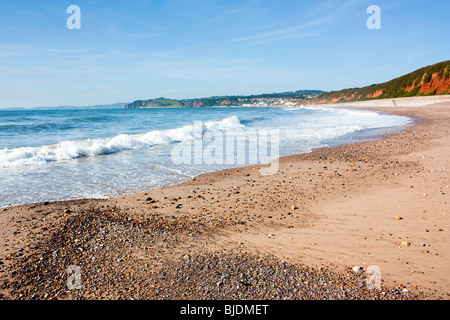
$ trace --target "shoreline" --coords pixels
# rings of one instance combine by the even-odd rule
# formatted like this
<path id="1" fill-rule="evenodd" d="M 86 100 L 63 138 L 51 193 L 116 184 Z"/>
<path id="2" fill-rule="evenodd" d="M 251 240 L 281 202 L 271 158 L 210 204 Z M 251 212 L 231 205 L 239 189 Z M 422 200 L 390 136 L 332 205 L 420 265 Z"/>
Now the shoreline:
<path id="1" fill-rule="evenodd" d="M 205 167 L 206 170 L 202 173 L 198 173 L 195 175 L 189 175 L 178 170 L 158 165 L 153 166 L 163 168 L 169 171 L 176 172 L 179 176 L 170 181 L 148 185 L 145 187 L 139 187 L 135 184 L 125 192 L 117 190 L 113 187 L 108 189 L 109 185 L 100 186 L 95 191 L 83 190 L 79 193 L 75 193 L 70 190 L 66 190 L 50 195 L 44 192 L 42 196 L 33 189 L 22 193 L 30 196 L 22 198 L 19 192 L 16 199 L 21 199 L 22 201 L 6 196 L 0 203 L 0 210 L 5 208 L 23 205 L 29 205 L 44 202 L 54 202 L 89 199 L 106 199 L 134 194 L 154 189 L 164 188 L 180 184 L 188 181 L 198 175 L 223 170 L 218 168 L 213 169 Z M 340 136 L 323 140 L 318 143 L 329 147 L 333 147 L 362 141 L 382 139 L 386 135 L 403 130 L 415 123 L 409 123 L 404 125 L 397 124 L 397 126 L 374 128 L 376 129 L 362 129 Z M 87 161 L 91 158 L 95 157 L 89 155 L 72 158 L 70 161 L 79 161 Z M 26 164 L 25 167 L 29 170 L 40 170 L 40 164 Z M 48 160 L 47 165 L 58 165 L 58 160 Z M 235 168 L 253 165 L 252 164 L 236 164 L 230 168 Z M 385 112 L 377 112 L 373 110 L 367 110 L 377 114 L 390 115 Z M 278 155 L 278 158 L 291 155 L 298 154 L 296 153 Z M 131 150 L 126 149 L 112 153 L 127 152 Z M 109 192 L 101 192 L 99 188 L 105 190 L 109 190 Z M 14 193 L 13 188 L 10 188 L 9 193 Z M 312 149 L 305 151 L 301 153 L 309 153 Z M 83 140 L 73 140 L 77 143 Z M 11 166 L 12 170 L 15 170 L 15 166 Z M 263 165 L 266 163 L 258 163 L 258 165 Z M 122 181 L 127 187 L 127 182 Z M 96 156 L 102 156 L 105 154 L 100 154 Z M 26 170 L 24 174 L 29 174 Z M 121 184 L 116 182 L 116 186 Z M 239 106 L 235 108 L 241 109 Z M 32 196 L 33 192 L 36 196 Z M 50 146 L 55 146 L 51 143 Z"/>
<path id="2" fill-rule="evenodd" d="M 42 197 L 36 197 L 32 199 L 28 199 L 28 202 L 11 201 L 5 202 L 0 201 L 0 210 L 11 207 L 26 205 L 38 204 L 44 202 L 57 202 L 90 199 L 107 199 L 130 195 L 144 192 L 149 190 L 165 188 L 184 183 L 195 177 L 195 175 L 189 175 L 177 170 L 169 168 L 164 168 L 170 171 L 175 171 L 186 178 L 182 179 L 177 179 L 147 187 L 148 189 L 142 187 L 133 189 L 123 193 L 119 191 L 113 190 L 108 193 L 94 192 L 90 194 L 86 191 L 83 196 L 72 195 L 72 198 L 65 198 L 62 193 L 59 197 L 49 196 L 48 198 Z M 409 118 L 413 123 L 388 127 L 383 127 L 371 129 L 362 129 L 340 136 L 320 141 L 320 144 L 330 147 L 336 147 L 348 144 L 365 141 L 382 139 L 383 137 L 405 129 L 411 126 L 415 125 L 415 119 Z M 254 165 L 253 164 L 240 164 L 230 168 L 236 168 Z M 208 171 L 200 174 L 206 174 L 224 170 L 222 169 L 215 169 Z M 92 156 L 81 156 L 83 157 L 71 159 L 76 161 L 80 159 L 90 158 Z M 298 153 L 280 155 L 277 159 L 287 156 L 291 156 Z M 376 110 L 366 110 L 376 113 L 390 115 L 385 112 L 376 112 Z M 47 162 L 51 164 L 59 162 L 56 160 Z M 34 167 L 30 164 L 29 168 L 34 168 L 38 170 L 38 166 Z M 313 147 L 310 151 L 302 152 L 303 155 L 312 151 Z M 264 163 L 255 164 L 256 165 L 268 165 Z M 356 108 L 347 108 L 351 110 Z M 160 167 L 158 164 L 154 166 Z"/>
<path id="3" fill-rule="evenodd" d="M 448 189 L 448 171 L 441 161 L 448 161 L 448 136 L 445 125 L 449 118 L 449 103 L 442 106 L 424 107 L 373 107 L 369 109 L 395 114 L 409 116 L 420 121 L 410 128 L 374 141 L 360 142 L 329 148 L 314 149 L 310 153 L 281 157 L 279 172 L 274 176 L 261 176 L 258 171 L 263 165 L 243 167 L 203 174 L 188 182 L 140 193 L 106 199 L 86 199 L 24 205 L 0 209 L 0 280 L 13 281 L 9 270 L 15 265 L 23 266 L 20 261 L 40 249 L 31 245 L 56 233 L 57 226 L 85 211 L 113 209 L 135 219 L 155 216 L 172 221 L 183 221 L 188 230 L 194 225 L 199 226 L 201 230 L 181 235 L 170 252 L 135 253 L 131 266 L 155 256 L 159 266 L 180 256 L 218 252 L 258 254 L 268 254 L 293 264 L 299 263 L 316 268 L 329 268 L 343 272 L 354 266 L 380 265 L 383 285 L 421 291 L 445 299 L 449 298 L 448 264 L 448 225 L 446 204 Z"/>

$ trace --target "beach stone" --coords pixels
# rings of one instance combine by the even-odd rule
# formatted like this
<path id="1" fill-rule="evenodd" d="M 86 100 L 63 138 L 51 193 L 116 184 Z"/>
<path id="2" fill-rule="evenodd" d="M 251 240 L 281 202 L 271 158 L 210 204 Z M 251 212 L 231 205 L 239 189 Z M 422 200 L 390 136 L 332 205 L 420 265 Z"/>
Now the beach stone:
<path id="1" fill-rule="evenodd" d="M 355 266 L 351 269 L 354 271 L 352 272 L 359 273 L 357 274 L 362 273 L 363 269 L 361 266 L 355 265 L 357 266 Z"/>

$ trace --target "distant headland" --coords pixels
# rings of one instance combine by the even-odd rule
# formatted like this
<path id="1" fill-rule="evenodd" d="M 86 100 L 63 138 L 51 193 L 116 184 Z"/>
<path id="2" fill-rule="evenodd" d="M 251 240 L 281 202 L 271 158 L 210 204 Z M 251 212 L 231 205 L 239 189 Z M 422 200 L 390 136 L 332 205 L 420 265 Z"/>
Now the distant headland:
<path id="1" fill-rule="evenodd" d="M 405 75 L 386 82 L 359 88 L 352 88 L 335 91 L 327 92 L 319 90 L 301 90 L 289 92 L 254 95 L 242 96 L 220 96 L 204 98 L 175 100 L 162 97 L 157 99 L 139 100 L 124 105 L 125 108 L 165 108 L 188 107 L 196 108 L 203 107 L 224 107 L 231 106 L 254 107 L 291 106 L 322 104 L 353 102 L 386 99 L 421 96 L 429 96 L 450 94 L 450 59 L 439 63 L 421 68 Z"/>

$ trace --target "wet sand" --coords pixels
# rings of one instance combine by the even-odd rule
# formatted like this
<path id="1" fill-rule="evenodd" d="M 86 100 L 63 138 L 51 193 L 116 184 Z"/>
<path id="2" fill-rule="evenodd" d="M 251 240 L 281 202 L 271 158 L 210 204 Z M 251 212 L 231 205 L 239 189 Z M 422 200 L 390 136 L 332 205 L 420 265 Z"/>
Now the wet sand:
<path id="1" fill-rule="evenodd" d="M 260 169 L 268 166 L 251 166 L 205 174 L 180 185 L 104 200 L 93 199 L 24 205 L 0 210 L 0 298 L 12 299 L 290 299 L 450 299 L 448 275 L 450 271 L 448 221 L 450 138 L 449 134 L 450 102 L 421 107 L 371 108 L 376 110 L 413 117 L 419 121 L 417 125 L 378 141 L 370 141 L 332 148 L 315 149 L 311 153 L 280 158 L 277 175 L 260 175 Z M 367 268 L 373 265 L 380 267 L 382 290 L 369 290 L 366 286 Z M 72 264 L 80 267 L 81 289 L 67 290 L 67 268 Z M 351 269 L 359 265 L 363 270 L 355 272 Z"/>

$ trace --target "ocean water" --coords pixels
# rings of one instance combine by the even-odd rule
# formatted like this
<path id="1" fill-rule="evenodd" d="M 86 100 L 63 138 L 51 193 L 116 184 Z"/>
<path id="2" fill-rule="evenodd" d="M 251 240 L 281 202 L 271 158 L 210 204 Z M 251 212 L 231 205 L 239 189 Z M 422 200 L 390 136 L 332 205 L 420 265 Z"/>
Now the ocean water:
<path id="1" fill-rule="evenodd" d="M 0 207 L 36 202 L 86 198 L 101 198 L 127 194 L 179 183 L 202 173 L 250 164 L 267 163 L 279 156 L 308 152 L 313 148 L 352 142 L 356 139 L 366 139 L 374 133 L 378 135 L 412 123 L 413 119 L 370 111 L 350 110 L 327 108 L 236 108 L 183 109 L 96 109 L 0 111 Z M 259 143 L 253 144 L 255 138 Z"/>

